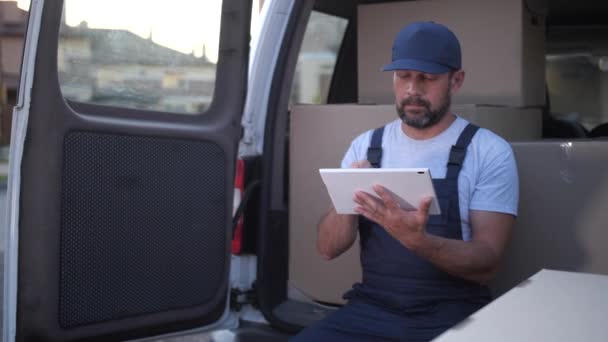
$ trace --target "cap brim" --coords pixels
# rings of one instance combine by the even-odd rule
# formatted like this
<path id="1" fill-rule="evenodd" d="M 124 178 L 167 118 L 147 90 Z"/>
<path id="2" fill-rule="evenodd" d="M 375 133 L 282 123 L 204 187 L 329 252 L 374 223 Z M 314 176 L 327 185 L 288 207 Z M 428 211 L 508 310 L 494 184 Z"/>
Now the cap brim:
<path id="1" fill-rule="evenodd" d="M 412 59 L 399 59 L 401 60 L 396 60 L 391 63 L 384 66 L 382 71 L 407 70 L 413 70 L 431 74 L 439 74 L 448 72 L 454 69 L 447 66 L 440 64 L 432 62 L 418 60 Z"/>

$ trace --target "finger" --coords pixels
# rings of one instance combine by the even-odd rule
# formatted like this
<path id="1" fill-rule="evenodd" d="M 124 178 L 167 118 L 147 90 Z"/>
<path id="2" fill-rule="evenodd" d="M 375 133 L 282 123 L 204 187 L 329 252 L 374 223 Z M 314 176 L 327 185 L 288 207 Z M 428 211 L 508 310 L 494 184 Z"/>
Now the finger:
<path id="1" fill-rule="evenodd" d="M 368 217 L 368 215 L 371 215 L 371 212 L 364 207 L 358 206 L 354 208 L 355 212 L 361 215 Z"/>
<path id="2" fill-rule="evenodd" d="M 375 197 L 363 191 L 359 191 L 355 193 L 354 201 L 361 206 L 366 208 L 373 212 L 373 211 L 377 211 L 379 206 L 381 205 L 381 201 Z"/>
<path id="3" fill-rule="evenodd" d="M 360 191 L 358 194 L 356 201 L 359 206 L 354 209 L 359 214 L 375 222 L 379 223 L 380 219 L 384 214 L 384 208 L 381 202 L 376 198 L 364 192 Z"/>
<path id="4" fill-rule="evenodd" d="M 356 207 L 355 209 L 355 213 L 356 212 L 362 216 L 370 220 L 380 224 L 379 220 L 376 214 L 362 207 Z"/>
<path id="5" fill-rule="evenodd" d="M 432 197 L 426 197 L 422 199 L 419 206 L 419 211 L 426 216 L 430 215 L 429 214 L 430 207 L 432 202 Z"/>
<path id="6" fill-rule="evenodd" d="M 372 167 L 371 163 L 367 160 L 364 160 L 360 161 L 360 167 L 363 168 L 370 168 Z"/>
<path id="7" fill-rule="evenodd" d="M 371 164 L 366 160 L 360 160 L 354 162 L 349 166 L 352 168 L 370 168 L 371 166 Z"/>
<path id="8" fill-rule="evenodd" d="M 374 191 L 378 194 L 386 207 L 390 210 L 399 210 L 400 208 L 399 204 L 398 203 L 394 197 L 392 193 L 382 186 L 377 184 L 373 186 Z"/>

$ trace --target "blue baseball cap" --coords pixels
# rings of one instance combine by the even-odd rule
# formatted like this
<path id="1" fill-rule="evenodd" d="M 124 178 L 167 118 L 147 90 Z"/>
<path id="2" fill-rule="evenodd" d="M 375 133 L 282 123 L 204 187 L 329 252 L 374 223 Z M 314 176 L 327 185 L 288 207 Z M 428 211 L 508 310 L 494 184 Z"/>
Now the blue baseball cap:
<path id="1" fill-rule="evenodd" d="M 434 74 L 444 73 L 453 70 L 457 70 L 461 68 L 461 50 L 459 41 L 453 32 L 443 25 L 432 22 L 416 22 L 408 25 L 401 29 L 395 38 L 392 50 L 392 62 L 384 67 L 382 71 L 403 70 L 414 70 L 427 73 Z"/>

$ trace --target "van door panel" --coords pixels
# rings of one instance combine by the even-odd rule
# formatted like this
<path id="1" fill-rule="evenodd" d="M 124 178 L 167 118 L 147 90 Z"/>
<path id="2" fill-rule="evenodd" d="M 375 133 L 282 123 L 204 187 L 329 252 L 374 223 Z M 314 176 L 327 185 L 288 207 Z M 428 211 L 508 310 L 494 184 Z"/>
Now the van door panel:
<path id="1" fill-rule="evenodd" d="M 204 113 L 185 115 L 146 109 L 80 103 L 64 99 L 57 72 L 58 35 L 62 13 L 62 1 L 45 1 L 43 9 L 35 65 L 26 66 L 27 72 L 34 72 L 27 132 L 23 149 L 20 191 L 16 340 L 122 340 L 211 325 L 226 317 L 229 268 L 234 171 L 246 85 L 251 3 L 247 1 L 223 0 L 220 45 L 213 101 Z"/>

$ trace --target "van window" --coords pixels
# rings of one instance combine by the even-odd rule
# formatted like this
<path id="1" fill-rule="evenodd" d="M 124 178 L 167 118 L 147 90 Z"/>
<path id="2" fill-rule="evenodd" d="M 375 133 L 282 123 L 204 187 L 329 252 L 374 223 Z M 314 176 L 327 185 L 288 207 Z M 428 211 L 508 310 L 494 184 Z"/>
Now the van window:
<path id="1" fill-rule="evenodd" d="M 579 53 L 571 54 L 565 53 L 561 54 L 547 54 L 546 73 L 550 107 L 553 116 L 563 120 L 581 123 L 589 132 L 603 122 L 608 122 L 608 56 L 594 56 L 590 54 Z"/>
<path id="2" fill-rule="evenodd" d="M 209 106 L 214 94 L 221 10 L 221 0 L 192 2 L 183 0 L 171 2 L 152 2 L 136 0 L 72 1 L 67 0 L 65 6 L 58 50 L 58 71 L 61 90 L 65 98 L 72 101 L 111 106 L 189 114 L 204 112 Z"/>
<path id="3" fill-rule="evenodd" d="M 327 103 L 327 98 L 337 57 L 344 35 L 348 22 L 346 19 L 339 17 L 322 13 L 317 11 L 312 11 L 306 30 L 296 66 L 294 81 L 292 85 L 290 100 L 291 103 L 313 104 L 323 104 Z"/>

